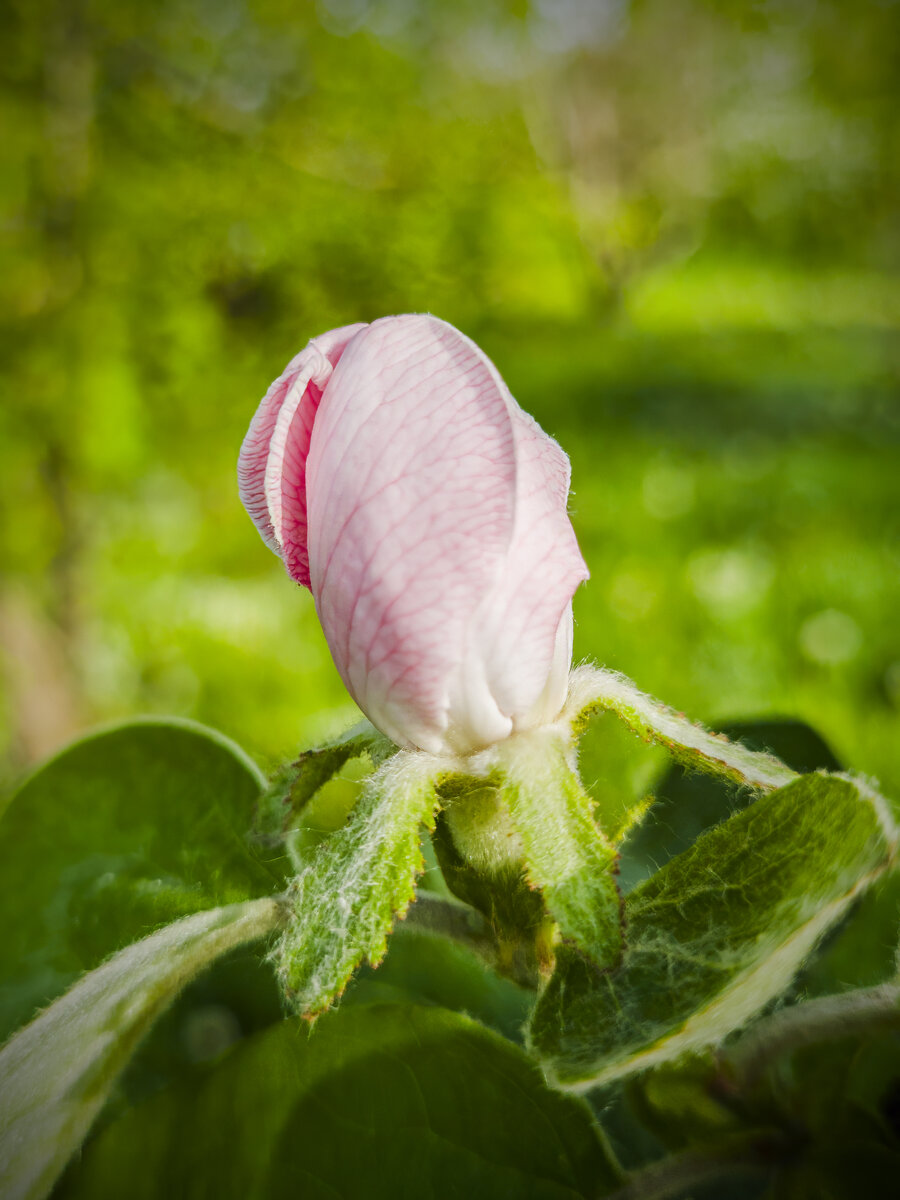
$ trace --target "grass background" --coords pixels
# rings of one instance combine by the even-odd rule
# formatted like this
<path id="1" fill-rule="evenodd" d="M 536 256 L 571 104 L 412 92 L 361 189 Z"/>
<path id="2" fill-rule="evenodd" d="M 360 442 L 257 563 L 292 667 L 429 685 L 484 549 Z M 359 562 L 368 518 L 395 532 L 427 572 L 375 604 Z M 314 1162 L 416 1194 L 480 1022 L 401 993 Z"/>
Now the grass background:
<path id="1" fill-rule="evenodd" d="M 85 726 L 139 712 L 182 713 L 221 727 L 267 765 L 353 720 L 354 711 L 331 664 L 308 594 L 292 586 L 237 502 L 235 460 L 246 425 L 267 385 L 310 336 L 337 325 L 403 311 L 431 311 L 458 325 L 489 351 L 517 397 L 573 458 L 573 519 L 592 577 L 576 598 L 576 653 L 619 669 L 678 708 L 709 722 L 774 714 L 801 717 L 820 729 L 847 765 L 875 774 L 900 797 L 900 396 L 898 175 L 900 171 L 900 6 L 878 0 L 763 3 L 644 0 L 520 0 L 503 3 L 409 0 L 159 0 L 3 0 L 1 235 L 4 244 L 0 498 L 0 775 L 9 780 Z M 611 787 L 641 790 L 647 761 L 613 740 L 590 763 Z"/>

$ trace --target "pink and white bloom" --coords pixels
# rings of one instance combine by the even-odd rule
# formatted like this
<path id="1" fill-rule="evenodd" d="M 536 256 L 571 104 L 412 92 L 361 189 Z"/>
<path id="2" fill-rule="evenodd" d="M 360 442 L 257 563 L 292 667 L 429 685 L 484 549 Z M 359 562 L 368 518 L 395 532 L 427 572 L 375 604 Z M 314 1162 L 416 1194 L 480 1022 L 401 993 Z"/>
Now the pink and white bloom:
<path id="1" fill-rule="evenodd" d="M 400 746 L 441 754 L 468 754 L 558 716 L 565 700 L 572 649 L 572 595 L 588 574 L 567 514 L 570 465 L 562 449 L 517 405 L 493 364 L 473 342 L 453 327 L 429 315 L 404 315 L 338 329 L 312 339 L 270 388 L 256 412 L 241 449 L 238 472 L 241 499 L 267 544 L 282 558 L 291 577 L 311 590 L 332 656 L 348 690 L 375 726 Z"/>

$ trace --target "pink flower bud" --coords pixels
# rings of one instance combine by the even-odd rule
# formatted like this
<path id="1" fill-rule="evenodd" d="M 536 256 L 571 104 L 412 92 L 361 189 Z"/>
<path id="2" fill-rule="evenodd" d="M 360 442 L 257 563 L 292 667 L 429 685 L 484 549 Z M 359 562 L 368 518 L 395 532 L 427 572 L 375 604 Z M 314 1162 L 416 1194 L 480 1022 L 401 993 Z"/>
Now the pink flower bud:
<path id="1" fill-rule="evenodd" d="M 567 456 L 515 402 L 492 363 L 468 337 L 431 315 L 404 315 L 339 329 L 313 339 L 265 394 L 244 441 L 238 466 L 241 499 L 267 544 L 282 557 L 292 578 L 310 588 L 335 663 L 350 693 L 372 722 L 398 745 L 439 754 L 467 754 L 506 738 L 511 732 L 555 720 L 565 699 L 572 646 L 572 594 L 588 574 L 566 511 L 570 472 Z"/>

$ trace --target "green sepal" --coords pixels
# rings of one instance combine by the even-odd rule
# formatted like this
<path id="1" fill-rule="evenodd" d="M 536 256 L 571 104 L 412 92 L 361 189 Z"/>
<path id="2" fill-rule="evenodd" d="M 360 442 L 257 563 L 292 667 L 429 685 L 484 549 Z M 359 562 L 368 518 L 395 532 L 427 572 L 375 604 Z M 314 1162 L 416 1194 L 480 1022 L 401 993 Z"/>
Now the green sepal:
<path id="1" fill-rule="evenodd" d="M 332 741 L 303 752 L 298 759 L 279 768 L 259 798 L 254 812 L 251 836 L 259 844 L 276 846 L 284 840 L 290 829 L 319 790 L 352 759 L 367 755 L 375 768 L 397 752 L 397 747 L 367 721 L 362 721 Z"/>
<path id="2" fill-rule="evenodd" d="M 623 950 L 623 908 L 616 881 L 617 850 L 594 821 L 593 804 L 567 757 L 568 746 L 556 729 L 534 729 L 495 747 L 498 775 L 515 829 L 521 840 L 528 882 L 541 892 L 548 913 L 557 924 L 562 941 L 586 955 L 596 966 L 607 968 L 620 962 Z"/>
<path id="3" fill-rule="evenodd" d="M 400 751 L 368 778 L 346 824 L 326 841 L 292 881 L 286 897 L 290 920 L 274 952 L 278 973 L 288 1000 L 297 1011 L 310 1018 L 322 1012 L 341 994 L 355 969 L 365 959 L 376 966 L 384 955 L 395 917 L 404 915 L 415 894 L 415 879 L 425 867 L 421 847 L 421 826 L 433 828 L 438 799 L 436 784 L 441 764 L 423 753 Z"/>
<path id="4" fill-rule="evenodd" d="M 492 781 L 456 774 L 442 778 L 440 785 L 441 807 L 433 836 L 433 846 L 444 879 L 452 894 L 483 914 L 498 945 L 497 971 L 532 989 L 537 985 L 541 967 L 549 965 L 551 954 L 546 939 L 547 918 L 542 897 L 527 881 L 521 841 L 512 825 L 502 788 Z"/>
<path id="5" fill-rule="evenodd" d="M 574 735 L 580 736 L 594 712 L 612 711 L 643 740 L 665 747 L 678 762 L 689 769 L 714 775 L 759 792 L 771 791 L 786 785 L 797 777 L 797 773 L 772 755 L 751 749 L 718 733 L 711 732 L 642 692 L 627 678 L 610 670 L 583 665 L 572 671 L 565 715 Z"/>
<path id="6" fill-rule="evenodd" d="M 507 938 L 532 937 L 546 919 L 541 896 L 528 884 L 523 863 L 515 860 L 490 869 L 482 863 L 474 863 L 464 855 L 455 832 L 454 816 L 467 800 L 458 800 L 452 808 L 442 808 L 437 819 L 433 840 L 436 856 L 443 876 L 451 893 L 483 914 L 496 935 Z M 473 780 L 476 786 L 472 801 L 484 795 L 485 786 Z M 500 796 L 499 789 L 490 788 L 494 796 Z"/>
<path id="7" fill-rule="evenodd" d="M 706 832 L 695 844 L 628 895 L 625 908 L 628 943 L 621 966 L 610 972 L 599 972 L 578 955 L 561 950 L 556 971 L 538 1002 L 531 1024 L 531 1045 L 562 1080 L 593 1087 L 718 1042 L 745 1022 L 785 989 L 823 934 L 843 916 L 854 899 L 894 863 L 898 831 L 882 801 L 864 785 L 847 777 L 805 775 Z"/>

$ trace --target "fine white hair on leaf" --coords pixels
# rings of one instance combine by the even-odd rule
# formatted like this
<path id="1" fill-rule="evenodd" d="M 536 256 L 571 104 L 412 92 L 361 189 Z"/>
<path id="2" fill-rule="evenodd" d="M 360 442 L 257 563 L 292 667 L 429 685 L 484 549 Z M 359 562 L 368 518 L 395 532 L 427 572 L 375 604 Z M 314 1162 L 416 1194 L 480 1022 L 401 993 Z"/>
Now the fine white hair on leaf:
<path id="1" fill-rule="evenodd" d="M 627 895 L 625 907 L 627 943 L 621 966 L 597 976 L 571 957 L 562 961 L 538 1002 L 530 1033 L 532 1047 L 562 1084 L 581 1092 L 724 1040 L 782 994 L 822 937 L 869 886 L 895 867 L 897 829 L 883 797 L 851 777 L 813 771 L 709 828 L 694 844 Z"/>
<path id="2" fill-rule="evenodd" d="M 437 780 L 446 770 L 446 761 L 418 752 L 399 751 L 369 776 L 346 824 L 326 841 L 293 880 L 287 895 L 290 920 L 272 955 L 290 1003 L 305 1016 L 313 1017 L 325 1010 L 343 991 L 353 972 L 365 960 L 376 966 L 386 952 L 387 940 L 396 918 L 404 916 L 415 895 L 415 880 L 424 868 L 421 846 L 421 826 L 432 828 L 438 803 Z"/>
<path id="3" fill-rule="evenodd" d="M 238 946 L 269 935 L 279 925 L 283 912 L 279 899 L 267 898 L 199 912 L 165 927 L 118 952 L 88 973 L 9 1040 L 0 1053 L 0 1194 L 12 1200 L 42 1200 L 85 1137 L 142 1037 L 183 987 L 221 955 Z"/>
<path id="4" fill-rule="evenodd" d="M 782 942 L 761 949 L 759 960 L 740 974 L 709 1004 L 692 1015 L 677 1029 L 637 1052 L 613 1062 L 588 1078 L 571 1083 L 557 1083 L 564 1090 L 583 1093 L 693 1051 L 699 1051 L 722 1042 L 729 1034 L 741 1028 L 789 985 L 802 964 L 824 935 L 840 918 L 854 901 L 882 872 L 876 872 L 862 878 L 844 895 L 824 906 Z"/>
<path id="5" fill-rule="evenodd" d="M 854 785 L 861 797 L 870 803 L 879 821 L 885 838 L 894 855 L 900 841 L 900 828 L 894 818 L 889 801 L 878 791 L 874 781 L 870 779 L 851 772 L 838 773 L 838 777 L 846 780 Z"/>

